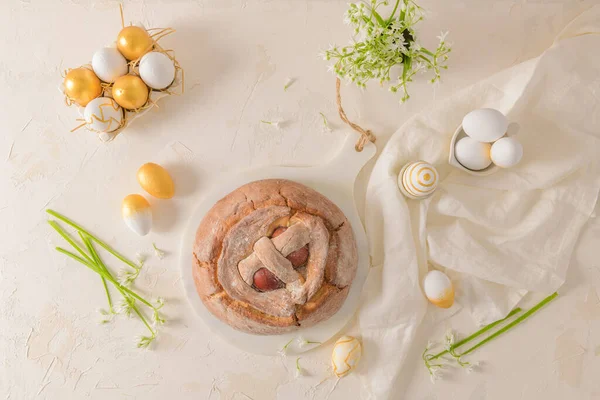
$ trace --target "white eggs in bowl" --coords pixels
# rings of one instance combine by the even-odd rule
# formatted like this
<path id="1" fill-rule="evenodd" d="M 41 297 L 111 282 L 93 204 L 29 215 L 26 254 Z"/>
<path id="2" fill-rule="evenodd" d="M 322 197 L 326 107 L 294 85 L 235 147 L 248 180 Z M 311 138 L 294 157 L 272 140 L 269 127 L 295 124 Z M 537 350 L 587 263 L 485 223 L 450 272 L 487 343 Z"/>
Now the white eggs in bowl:
<path id="1" fill-rule="evenodd" d="M 472 175 L 485 176 L 495 173 L 501 168 L 508 168 L 517 165 L 523 156 L 523 148 L 517 139 L 512 136 L 518 128 L 518 124 L 509 122 L 507 118 L 499 111 L 491 108 L 482 108 L 470 112 L 463 119 L 463 123 L 458 127 L 453 136 L 450 145 L 449 164 Z"/>
<path id="2" fill-rule="evenodd" d="M 479 171 L 488 167 L 492 162 L 490 154 L 491 146 L 489 143 L 480 142 L 470 137 L 466 136 L 457 141 L 454 149 L 456 158 L 459 163 L 470 170 Z"/>
<path id="3" fill-rule="evenodd" d="M 505 137 L 495 141 L 491 147 L 491 159 L 494 164 L 502 168 L 509 168 L 514 166 L 519 163 L 523 155 L 523 146 L 513 137 Z"/>
<path id="4" fill-rule="evenodd" d="M 490 108 L 483 108 L 470 111 L 463 119 L 462 126 L 465 133 L 470 137 L 480 142 L 491 143 L 499 139 L 506 134 L 509 123 L 507 118 L 498 110 Z"/>
<path id="5" fill-rule="evenodd" d="M 167 88 L 174 81 L 176 71 L 174 63 L 166 54 L 158 52 L 150 52 L 143 56 L 139 65 L 139 73 L 142 80 L 151 88 L 157 90 L 161 90 Z"/>

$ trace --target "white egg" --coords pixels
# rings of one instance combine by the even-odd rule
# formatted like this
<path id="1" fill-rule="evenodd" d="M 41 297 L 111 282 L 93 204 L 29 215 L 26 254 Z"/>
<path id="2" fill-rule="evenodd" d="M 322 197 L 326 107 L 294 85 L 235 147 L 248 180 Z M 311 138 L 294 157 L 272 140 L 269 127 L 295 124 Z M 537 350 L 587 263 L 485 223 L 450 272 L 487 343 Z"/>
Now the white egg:
<path id="1" fill-rule="evenodd" d="M 498 110 L 489 108 L 483 108 L 472 111 L 465 116 L 462 123 L 463 130 L 467 135 L 476 140 L 482 142 L 494 142 L 503 136 L 507 131 L 509 123 L 507 118 Z"/>
<path id="2" fill-rule="evenodd" d="M 506 137 L 500 139 L 491 145 L 491 158 L 493 163 L 502 168 L 508 168 L 517 165 L 520 161 L 523 155 L 523 148 L 519 141 L 512 137 Z"/>
<path id="3" fill-rule="evenodd" d="M 111 132 L 121 127 L 123 123 L 124 114 L 122 109 L 112 98 L 104 97 L 100 97 L 90 101 L 86 106 L 84 110 L 84 117 L 87 128 L 92 131 L 103 133 Z"/>
<path id="4" fill-rule="evenodd" d="M 362 352 L 362 347 L 359 340 L 350 336 L 341 336 L 336 342 L 333 349 L 331 359 L 334 374 L 340 378 L 351 372 L 351 370 L 355 368 L 361 358 Z"/>
<path id="5" fill-rule="evenodd" d="M 150 52 L 143 56 L 139 65 L 139 71 L 141 79 L 150 87 L 159 90 L 166 88 L 172 83 L 175 77 L 175 67 L 173 61 L 165 54 L 158 52 Z"/>
<path id="6" fill-rule="evenodd" d="M 480 142 L 470 137 L 464 137 L 455 144 L 455 156 L 458 162 L 468 169 L 473 170 L 481 170 L 487 168 L 491 163 L 490 152 L 491 144 Z"/>
<path id="7" fill-rule="evenodd" d="M 436 270 L 431 270 L 426 276 L 423 284 L 425 295 L 430 302 L 435 305 L 442 308 L 448 308 L 452 306 L 454 302 L 454 291 L 452 283 L 448 277 L 443 272 Z"/>
<path id="8" fill-rule="evenodd" d="M 113 83 L 118 78 L 128 73 L 128 67 L 126 59 L 123 56 L 116 48 L 107 47 L 97 51 L 93 56 L 92 61 L 92 68 L 95 74 L 104 82 Z"/>
<path id="9" fill-rule="evenodd" d="M 145 236 L 150 232 L 152 225 L 152 214 L 149 202 L 142 196 L 138 194 L 131 194 L 124 198 L 122 205 L 122 216 L 126 224 L 132 231 L 141 236 Z"/>

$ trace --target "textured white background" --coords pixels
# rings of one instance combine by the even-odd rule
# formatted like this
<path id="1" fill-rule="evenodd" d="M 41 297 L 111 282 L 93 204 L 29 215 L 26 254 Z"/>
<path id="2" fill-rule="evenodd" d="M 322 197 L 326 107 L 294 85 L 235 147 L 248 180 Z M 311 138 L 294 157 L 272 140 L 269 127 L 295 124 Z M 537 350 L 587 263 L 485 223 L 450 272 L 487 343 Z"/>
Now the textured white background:
<path id="1" fill-rule="evenodd" d="M 350 32 L 341 20 L 347 1 L 241 1 L 126 1 L 125 18 L 154 27 L 175 27 L 178 32 L 162 42 L 175 51 L 186 72 L 186 95 L 165 100 L 159 109 L 146 115 L 110 145 L 102 144 L 84 130 L 72 133 L 76 111 L 65 107 L 58 89 L 61 70 L 87 63 L 95 50 L 113 41 L 121 25 L 116 1 L 3 0 L 0 6 L 1 61 L 0 218 L 0 399 L 131 399 L 249 399 L 360 399 L 359 377 L 345 377 L 330 395 L 334 380 L 316 386 L 327 374 L 331 343 L 305 356 L 301 362 L 311 376 L 295 380 L 292 360 L 247 355 L 214 338 L 193 314 L 182 292 L 177 264 L 179 237 L 198 198 L 211 187 L 220 171 L 280 163 L 315 164 L 331 157 L 347 132 L 334 113 L 334 80 L 316 54 L 330 43 L 346 43 Z M 397 398 L 425 400 L 469 399 L 599 399 L 600 307 L 596 286 L 600 281 L 597 244 L 600 233 L 599 220 L 590 220 L 576 249 L 563 297 L 530 322 L 475 354 L 486 363 L 476 375 L 457 374 L 433 387 L 415 353 L 413 375 L 405 377 Z M 450 66 L 440 86 L 432 87 L 423 79 L 413 83 L 410 103 L 399 107 L 395 96 L 373 85 L 364 93 L 348 86 L 342 90 L 349 117 L 371 128 L 379 137 L 378 146 L 408 117 L 457 90 L 491 74 L 541 53 L 568 21 L 595 2 L 574 0 L 520 1 L 421 1 L 430 14 L 419 30 L 426 44 L 446 28 L 454 45 Z M 149 253 L 152 241 L 171 253 L 165 260 L 150 258 L 138 285 L 148 295 L 166 297 L 169 321 L 152 351 L 135 350 L 132 337 L 144 331 L 139 321 L 119 319 L 108 326 L 99 326 L 96 308 L 105 306 L 102 286 L 94 274 L 53 252 L 59 241 L 46 224 L 45 207 L 64 212 L 132 257 L 139 251 Z M 137 239 L 122 223 L 119 210 L 121 198 L 139 190 L 134 173 L 142 163 L 154 160 L 169 166 L 179 184 L 176 199 L 153 203 L 158 218 L 151 236 Z M 468 316 L 461 314 L 446 322 L 464 333 L 474 329 Z M 260 124 L 261 119 L 288 121 L 282 132 Z M 321 132 L 319 111 L 329 116 L 334 132 Z M 358 200 L 361 205 L 367 170 L 358 182 Z M 297 79 L 287 92 L 282 91 L 287 77 Z M 442 335 L 446 325 L 440 324 L 436 337 Z"/>

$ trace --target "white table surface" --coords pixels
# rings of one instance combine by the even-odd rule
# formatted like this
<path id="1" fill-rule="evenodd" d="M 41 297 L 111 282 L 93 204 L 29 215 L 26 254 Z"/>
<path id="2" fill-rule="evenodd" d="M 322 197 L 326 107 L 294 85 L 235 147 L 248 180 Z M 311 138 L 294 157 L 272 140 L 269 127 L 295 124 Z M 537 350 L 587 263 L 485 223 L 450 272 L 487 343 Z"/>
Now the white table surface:
<path id="1" fill-rule="evenodd" d="M 61 70 L 88 62 L 95 50 L 113 41 L 121 25 L 116 1 L 4 0 L 0 6 L 1 59 L 0 218 L 0 399 L 306 399 L 361 399 L 361 382 L 356 374 L 341 380 L 332 393 L 333 379 L 316 386 L 327 373 L 331 343 L 304 356 L 301 361 L 311 376 L 293 379 L 294 360 L 248 355 L 213 337 L 187 304 L 180 282 L 176 251 L 187 217 L 199 197 L 215 183 L 219 171 L 272 164 L 315 164 L 329 158 L 341 144 L 347 131 L 335 114 L 334 79 L 316 54 L 330 43 L 346 43 L 350 32 L 342 22 L 346 1 L 145 0 L 125 2 L 125 18 L 152 26 L 178 29 L 162 43 L 175 51 L 186 73 L 186 95 L 170 98 L 107 146 L 83 130 L 72 133 L 76 111 L 66 108 L 57 89 Z M 575 251 L 562 297 L 524 326 L 475 353 L 485 363 L 481 373 L 455 376 L 432 386 L 416 353 L 397 398 L 422 400 L 559 399 L 600 399 L 600 303 L 596 287 L 600 281 L 597 243 L 600 236 L 600 221 L 590 220 Z M 409 117 L 470 83 L 541 53 L 567 22 L 595 2 L 591 0 L 452 1 L 422 0 L 430 14 L 419 30 L 427 44 L 442 30 L 449 30 L 454 46 L 449 68 L 438 87 L 419 79 L 411 85 L 411 101 L 400 107 L 397 97 L 373 85 L 366 91 L 343 87 L 344 103 L 350 118 L 372 129 L 378 136 L 378 147 Z M 66 213 L 131 257 L 141 250 L 149 254 L 152 242 L 172 253 L 165 259 L 150 258 L 137 286 L 147 294 L 166 297 L 168 322 L 152 351 L 141 351 L 133 347 L 133 337 L 144 331 L 139 321 L 121 319 L 101 327 L 96 309 L 106 304 L 98 277 L 52 250 L 60 241 L 46 224 L 45 207 Z M 170 164 L 180 185 L 177 198 L 167 202 L 153 202 L 159 216 L 149 237 L 137 238 L 120 219 L 120 199 L 139 190 L 134 173 L 142 163 L 153 160 Z M 475 328 L 465 311 L 440 325 L 432 336 L 440 338 L 448 324 L 466 333 Z M 357 200 L 361 205 L 369 169 L 359 176 Z M 334 130 L 330 134 L 321 130 L 319 111 L 327 115 Z M 286 120 L 282 131 L 260 124 L 260 120 Z M 285 93 L 282 89 L 288 77 L 297 79 Z"/>

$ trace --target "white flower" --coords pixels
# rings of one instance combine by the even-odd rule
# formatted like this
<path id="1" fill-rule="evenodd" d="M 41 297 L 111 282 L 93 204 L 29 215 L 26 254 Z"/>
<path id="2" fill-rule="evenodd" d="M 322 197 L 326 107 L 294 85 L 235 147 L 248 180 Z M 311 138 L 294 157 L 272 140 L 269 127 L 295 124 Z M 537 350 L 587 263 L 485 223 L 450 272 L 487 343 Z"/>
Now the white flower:
<path id="1" fill-rule="evenodd" d="M 306 371 L 300 366 L 299 362 L 301 358 L 302 357 L 298 357 L 296 360 L 295 378 L 298 378 L 306 375 Z"/>
<path id="2" fill-rule="evenodd" d="M 125 297 L 120 303 L 117 309 L 117 313 L 122 314 L 128 317 L 130 317 L 133 311 L 133 307 L 135 303 L 135 299 L 134 299 L 130 297 Z"/>
<path id="3" fill-rule="evenodd" d="M 450 350 L 454 344 L 455 342 L 455 336 L 451 329 L 449 329 L 446 331 L 445 338 L 445 346 L 446 350 Z"/>
<path id="4" fill-rule="evenodd" d="M 290 339 L 277 353 L 282 357 L 287 357 L 287 353 L 289 345 L 291 344 L 294 339 Z"/>
<path id="5" fill-rule="evenodd" d="M 441 32 L 440 36 L 436 37 L 441 41 L 439 42 L 444 43 L 446 39 L 446 38 L 449 33 L 448 31 L 444 32 Z"/>
<path id="6" fill-rule="evenodd" d="M 165 302 L 164 298 L 160 297 L 158 297 L 156 301 L 157 305 L 156 308 L 157 310 L 163 307 L 165 303 Z"/>
<path id="7" fill-rule="evenodd" d="M 101 315 L 101 319 L 97 322 L 100 324 L 106 324 L 112 322 L 113 318 L 114 312 L 108 311 L 104 309 L 99 309 L 98 311 Z"/>
<path id="8" fill-rule="evenodd" d="M 287 78 L 287 79 L 284 85 L 284 91 L 288 91 L 286 90 L 293 84 L 295 80 L 291 78 Z"/>
<path id="9" fill-rule="evenodd" d="M 429 372 L 430 372 L 430 379 L 433 384 L 434 384 L 443 377 L 443 373 L 440 368 L 432 367 Z"/>
<path id="10" fill-rule="evenodd" d="M 273 126 L 275 129 L 279 130 L 283 124 L 283 121 L 270 121 L 262 120 L 259 122 Z"/>
<path id="11" fill-rule="evenodd" d="M 320 114 L 322 118 L 323 128 L 322 128 L 324 132 L 329 133 L 327 132 L 332 132 L 332 130 L 328 123 L 328 121 L 324 113 L 320 112 L 319 114 Z"/>
<path id="12" fill-rule="evenodd" d="M 299 348 L 301 349 L 306 347 L 310 345 L 317 344 L 321 344 L 321 342 L 306 340 L 304 337 L 300 336 L 296 339 Z"/>
<path id="13" fill-rule="evenodd" d="M 150 336 L 139 336 L 135 338 L 136 347 L 141 348 L 148 348 L 153 341 L 155 340 L 156 336 L 157 335 L 154 335 Z"/>
<path id="14" fill-rule="evenodd" d="M 120 284 L 127 287 L 131 285 L 136 279 L 139 275 L 140 271 L 139 269 L 137 270 L 131 271 L 130 267 L 123 267 L 125 268 L 121 269 L 118 275 L 118 280 Z"/>
<path id="15" fill-rule="evenodd" d="M 166 253 L 162 250 L 156 247 L 155 243 L 152 243 L 154 250 L 155 254 L 159 259 L 163 259 L 165 257 Z"/>
<path id="16" fill-rule="evenodd" d="M 140 268 L 143 267 L 144 264 L 146 260 L 146 256 L 142 253 L 138 253 L 140 252 L 136 253 L 136 261 L 138 261 Z"/>

